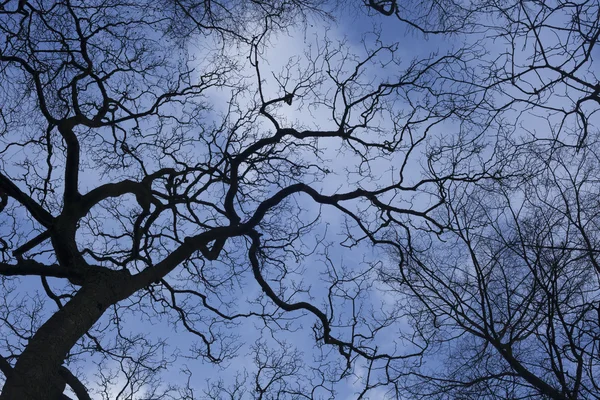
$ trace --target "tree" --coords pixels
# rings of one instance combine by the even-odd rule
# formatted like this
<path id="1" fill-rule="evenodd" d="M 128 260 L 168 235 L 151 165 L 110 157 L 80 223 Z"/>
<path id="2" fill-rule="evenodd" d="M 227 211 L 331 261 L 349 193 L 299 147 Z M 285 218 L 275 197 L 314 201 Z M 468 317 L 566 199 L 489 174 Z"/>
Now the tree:
<path id="1" fill-rule="evenodd" d="M 408 311 L 419 342 L 429 344 L 429 351 L 422 365 L 397 375 L 401 390 L 408 390 L 414 398 L 507 398 L 590 399 L 599 397 L 600 356 L 598 349 L 600 328 L 598 248 L 598 138 L 595 118 L 598 108 L 598 80 L 593 63 L 600 31 L 598 2 L 561 2 L 516 1 L 512 2 L 483 2 L 478 5 L 490 16 L 480 18 L 479 27 L 493 40 L 499 51 L 482 60 L 481 88 L 487 92 L 490 100 L 484 107 L 499 121 L 497 144 L 502 142 L 502 178 L 484 181 L 453 183 L 445 187 L 445 205 L 436 220 L 445 221 L 446 231 L 437 238 L 430 235 L 413 235 L 411 242 L 399 240 L 394 254 L 404 267 L 389 270 L 386 280 Z"/>
<path id="2" fill-rule="evenodd" d="M 513 181 L 467 188 L 457 188 L 451 192 L 447 210 L 454 227 L 452 233 L 444 236 L 445 243 L 428 244 L 436 250 L 419 250 L 421 243 L 412 249 L 401 279 L 410 288 L 409 305 L 416 325 L 435 353 L 435 358 L 445 366 L 445 372 L 429 367 L 418 370 L 408 384 L 424 398 L 527 398 L 538 397 L 556 399 L 597 398 L 600 361 L 597 347 L 600 321 L 598 312 L 597 211 L 597 179 L 594 173 L 597 163 L 596 142 L 577 153 L 572 149 L 554 149 L 551 160 L 547 158 L 549 149 L 536 142 L 521 154 L 523 168 L 527 170 L 527 176 Z"/>
<path id="3" fill-rule="evenodd" d="M 396 313 L 380 312 L 369 294 L 376 291 L 377 264 L 364 263 L 348 269 L 329 256 L 332 245 L 320 213 L 337 211 L 346 221 L 344 247 L 389 243 L 388 227 L 412 227 L 439 233 L 444 227 L 430 215 L 444 202 L 443 185 L 451 181 L 474 181 L 498 174 L 494 164 L 469 171 L 454 170 L 431 179 L 414 170 L 428 134 L 442 123 L 460 121 L 459 136 L 482 124 L 476 113 L 483 92 L 470 82 L 469 62 L 478 59 L 475 48 L 467 47 L 408 60 L 375 32 L 365 36 L 362 55 L 329 38 L 317 37 L 313 49 L 288 61 L 280 71 L 271 69 L 263 57 L 277 35 L 314 18 L 328 18 L 325 3 L 308 0 L 195 2 L 176 0 L 163 4 L 145 1 L 46 1 L 4 2 L 0 22 L 3 43 L 0 51 L 2 99 L 0 186 L 1 252 L 0 274 L 5 302 L 0 310 L 3 333 L 0 367 L 5 379 L 0 400 L 67 398 L 66 387 L 79 399 L 89 399 L 88 377 L 75 369 L 85 358 L 100 366 L 96 373 L 97 394 L 106 398 L 194 397 L 191 385 L 178 390 L 157 384 L 158 373 L 174 362 L 165 355 L 166 342 L 127 327 L 130 319 L 151 323 L 162 318 L 199 339 L 186 356 L 216 363 L 231 359 L 241 346 L 232 328 L 241 320 L 261 321 L 264 341 L 254 346 L 258 371 L 253 376 L 256 397 L 331 397 L 332 385 L 350 373 L 356 360 L 365 360 L 373 366 L 402 364 L 425 351 L 417 344 L 380 347 L 381 338 L 399 317 Z M 299 371 L 299 355 L 288 349 L 284 333 L 300 331 L 326 347 L 309 371 Z M 240 376 L 233 387 L 216 382 L 206 396 L 227 392 L 235 399 L 247 378 Z M 119 393 L 110 392 L 117 375 L 105 361 L 112 360 L 125 381 Z M 462 149 L 464 156 L 478 152 L 475 140 Z M 291 107 L 304 113 L 300 119 L 285 112 Z M 303 273 L 321 278 L 304 282 Z M 259 289 L 253 296 L 244 291 L 250 286 Z M 306 320 L 313 325 L 312 332 L 302 327 Z M 333 163 L 332 153 L 345 161 Z"/>

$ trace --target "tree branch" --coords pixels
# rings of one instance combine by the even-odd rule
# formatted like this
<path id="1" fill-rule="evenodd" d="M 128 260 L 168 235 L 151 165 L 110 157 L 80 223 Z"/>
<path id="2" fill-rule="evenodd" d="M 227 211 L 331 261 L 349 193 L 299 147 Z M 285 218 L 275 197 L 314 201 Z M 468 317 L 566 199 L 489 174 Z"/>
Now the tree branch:
<path id="1" fill-rule="evenodd" d="M 60 266 L 55 264 L 51 265 L 46 265 L 33 260 L 22 260 L 15 265 L 2 262 L 0 264 L 0 275 L 9 276 L 41 276 L 58 278 L 79 279 L 83 278 L 83 274 L 77 271 Z"/>
<path id="2" fill-rule="evenodd" d="M 55 218 L 47 211 L 30 197 L 19 189 L 10 179 L 0 172 L 0 192 L 3 192 L 14 199 L 25 207 L 30 214 L 42 225 L 47 228 L 51 226 Z"/>
<path id="3" fill-rule="evenodd" d="M 65 367 L 61 365 L 59 372 L 65 381 L 71 388 L 76 395 L 79 400 L 92 400 L 85 386 L 72 372 Z"/>
<path id="4" fill-rule="evenodd" d="M 0 356 L 0 371 L 8 378 L 13 373 L 13 369 L 12 367 L 6 359 L 2 356 Z"/>

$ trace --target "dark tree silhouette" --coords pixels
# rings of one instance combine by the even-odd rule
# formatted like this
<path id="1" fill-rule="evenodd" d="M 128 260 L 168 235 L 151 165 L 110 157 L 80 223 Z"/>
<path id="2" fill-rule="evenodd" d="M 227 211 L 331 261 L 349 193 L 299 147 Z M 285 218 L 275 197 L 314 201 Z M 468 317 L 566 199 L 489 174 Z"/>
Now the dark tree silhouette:
<path id="1" fill-rule="evenodd" d="M 599 2 L 527 1 L 488 2 L 477 3 L 479 19 L 471 19 L 468 28 L 490 38 L 488 54 L 480 59 L 480 85 L 488 101 L 480 107 L 495 115 L 496 149 L 501 149 L 502 177 L 478 182 L 453 182 L 444 187 L 445 209 L 435 218 L 447 229 L 439 237 L 414 233 L 409 241 L 403 233 L 394 252 L 402 267 L 388 270 L 385 278 L 407 313 L 418 341 L 429 346 L 422 365 L 398 372 L 392 380 L 397 394 L 408 390 L 412 398 L 589 399 L 600 398 L 600 290 L 600 270 L 598 262 L 598 129 L 596 117 L 598 109 L 597 42 L 600 35 Z M 445 167 L 431 168 L 433 177 L 454 167 L 451 157 Z M 435 158 L 444 148 L 444 144 L 430 150 Z"/>
<path id="2" fill-rule="evenodd" d="M 600 6 L 597 1 L 356 1 L 351 9 L 335 1 L 299 0 L 190 1 L 103 0 L 1 1 L 0 6 L 0 311 L 0 400 L 59 399 L 336 398 L 346 383 L 357 398 L 512 398 L 588 399 L 600 397 L 600 268 L 598 262 L 598 132 L 596 120 L 600 91 L 594 60 L 600 29 Z M 229 364 L 240 355 L 252 365 L 233 376 L 211 380 L 200 394 L 196 366 Z M 346 19 L 348 12 L 360 13 L 360 38 L 340 39 L 322 26 Z M 299 31 L 305 47 L 288 58 L 277 44 Z M 413 56 L 399 40 L 414 37 Z M 411 33 L 399 39 L 399 28 Z"/>
<path id="3" fill-rule="evenodd" d="M 409 60 L 375 33 L 365 36 L 363 54 L 353 54 L 346 45 L 318 36 L 312 52 L 290 59 L 281 71 L 272 69 L 263 57 L 280 34 L 318 18 L 330 18 L 325 3 L 310 0 L 242 1 L 49 1 L 4 2 L 0 18 L 1 131 L 0 136 L 0 271 L 3 299 L 0 314 L 2 332 L 0 366 L 4 381 L 0 399 L 91 398 L 90 387 L 102 398 L 194 398 L 193 388 L 158 384 L 159 372 L 171 366 L 177 354 L 165 355 L 168 339 L 155 339 L 150 324 L 164 321 L 198 339 L 185 356 L 219 364 L 237 354 L 241 345 L 234 328 L 243 319 L 262 325 L 263 340 L 254 345 L 256 373 L 238 376 L 237 383 L 211 382 L 205 395 L 210 398 L 226 392 L 234 399 L 246 392 L 259 398 L 332 397 L 334 383 L 349 375 L 358 361 L 398 365 L 424 352 L 420 344 L 381 346 L 379 338 L 399 316 L 380 313 L 368 294 L 376 291 L 377 265 L 348 268 L 329 255 L 333 244 L 321 219 L 322 213 L 336 213 L 347 221 L 343 248 L 389 242 L 389 229 L 402 226 L 441 232 L 444 227 L 430 215 L 444 202 L 443 184 L 457 180 L 473 181 L 497 174 L 495 162 L 468 171 L 457 169 L 433 178 L 420 175 L 417 165 L 428 135 L 445 121 L 460 122 L 459 135 L 483 124 L 475 112 L 481 100 L 480 89 L 470 83 L 469 62 L 477 59 L 476 50 L 469 47 Z M 302 332 L 320 347 L 322 356 L 301 367 L 300 355 L 284 342 L 285 332 Z M 464 156 L 478 151 L 474 140 L 462 149 Z M 395 71 L 378 80 L 376 71 Z M 131 319 L 147 328 L 131 329 Z M 285 115 L 291 106 L 301 117 Z M 116 380 L 125 380 L 115 393 Z"/>
<path id="4" fill-rule="evenodd" d="M 479 185 L 470 188 L 454 187 L 448 191 L 447 214 L 453 227 L 443 236 L 444 242 L 433 243 L 424 237 L 405 252 L 406 262 L 401 274 L 390 275 L 388 282 L 407 297 L 406 307 L 421 338 L 430 345 L 432 353 L 426 357 L 444 365 L 444 371 L 430 366 L 413 370 L 406 382 L 414 397 L 433 398 L 540 398 L 559 399 L 598 398 L 600 360 L 598 342 L 600 327 L 598 279 L 598 180 L 594 173 L 598 164 L 597 143 L 590 143 L 578 152 L 571 148 L 550 149 L 554 144 L 531 143 L 519 152 L 524 176 L 494 184 Z"/>

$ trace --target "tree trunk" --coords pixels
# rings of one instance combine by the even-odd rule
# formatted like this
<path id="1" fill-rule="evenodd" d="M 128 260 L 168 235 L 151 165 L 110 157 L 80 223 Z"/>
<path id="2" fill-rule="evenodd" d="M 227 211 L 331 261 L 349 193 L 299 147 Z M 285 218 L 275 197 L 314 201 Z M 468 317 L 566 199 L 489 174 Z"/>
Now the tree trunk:
<path id="1" fill-rule="evenodd" d="M 58 372 L 69 351 L 77 342 L 98 320 L 109 306 L 127 297 L 125 291 L 129 286 L 125 276 L 118 272 L 103 274 L 101 278 L 85 284 L 69 302 L 46 321 L 33 336 L 17 361 L 10 377 L 7 377 L 4 387 L 0 396 L 0 400 L 52 400 L 60 398 L 65 386 L 64 380 Z"/>

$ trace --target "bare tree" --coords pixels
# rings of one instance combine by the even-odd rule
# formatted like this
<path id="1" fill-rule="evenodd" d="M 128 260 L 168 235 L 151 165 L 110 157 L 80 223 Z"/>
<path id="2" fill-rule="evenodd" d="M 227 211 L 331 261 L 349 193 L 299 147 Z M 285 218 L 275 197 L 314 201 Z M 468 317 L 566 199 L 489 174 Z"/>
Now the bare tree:
<path id="1" fill-rule="evenodd" d="M 489 56 L 481 59 L 481 89 L 485 91 L 487 100 L 481 107 L 494 115 L 498 157 L 504 159 L 501 177 L 479 182 L 453 182 L 444 187 L 445 199 L 444 212 L 437 218 L 447 227 L 443 235 L 414 234 L 407 241 L 403 231 L 398 239 L 395 252 L 401 268 L 384 270 L 384 278 L 408 312 L 413 332 L 428 350 L 421 364 L 409 371 L 398 371 L 394 392 L 408 391 L 416 398 L 507 398 L 590 399 L 599 397 L 600 269 L 598 265 L 598 131 L 596 119 L 598 108 L 598 79 L 594 62 L 600 30 L 598 1 L 565 2 L 510 1 L 504 2 L 480 2 L 478 26 L 491 39 Z M 430 149 L 430 157 L 448 160 L 445 167 L 440 163 L 430 171 L 434 177 L 465 160 L 459 152 L 452 154 L 453 140 Z"/>
<path id="2" fill-rule="evenodd" d="M 409 252 L 402 274 L 395 276 L 395 287 L 406 295 L 415 330 L 431 347 L 436 364 L 411 372 L 407 384 L 415 396 L 438 398 L 541 398 L 562 399 L 598 398 L 598 380 L 600 364 L 598 341 L 600 331 L 597 208 L 598 182 L 595 173 L 598 161 L 595 142 L 578 152 L 570 148 L 555 149 L 551 160 L 546 159 L 549 148 L 536 142 L 522 153 L 523 168 L 529 175 L 513 181 L 476 186 L 469 189 L 456 187 L 449 191 L 448 214 L 453 226 L 452 232 L 442 236 L 444 242 L 418 241 Z"/>
<path id="3" fill-rule="evenodd" d="M 251 395 L 260 398 L 313 398 L 334 396 L 333 385 L 351 373 L 355 362 L 368 362 L 372 371 L 389 371 L 424 353 L 420 343 L 388 340 L 398 313 L 380 313 L 370 295 L 377 291 L 377 267 L 367 262 L 349 268 L 330 255 L 333 244 L 320 215 L 335 212 L 345 220 L 344 248 L 389 242 L 390 227 L 440 232 L 445 228 L 432 216 L 445 200 L 444 185 L 452 181 L 475 181 L 498 174 L 496 161 L 471 170 L 454 169 L 434 177 L 421 175 L 416 167 L 430 133 L 444 122 L 460 122 L 456 135 L 464 140 L 463 157 L 479 153 L 477 134 L 485 124 L 475 111 L 481 104 L 483 91 L 471 82 L 470 62 L 479 59 L 475 48 L 469 47 L 412 59 L 401 56 L 395 44 L 386 44 L 376 32 L 365 36 L 361 55 L 329 38 L 318 37 L 312 49 L 291 59 L 281 70 L 272 70 L 264 56 L 277 37 L 297 23 L 328 17 L 321 2 L 307 0 L 191 2 L 37 0 L 3 4 L 1 14 L 0 238 L 2 291 L 0 368 L 5 380 L 0 399 L 56 399 L 74 395 L 81 400 L 91 398 L 90 387 L 102 398 L 194 398 L 193 388 L 159 384 L 160 371 L 171 368 L 178 354 L 166 355 L 169 339 L 154 337 L 149 324 L 166 322 L 198 339 L 185 356 L 217 364 L 238 355 L 242 344 L 234 328 L 246 318 L 260 325 L 264 341 L 255 345 L 256 374 L 238 377 L 236 383 L 210 384 L 206 396 L 242 397 L 246 381 Z M 316 343 L 321 354 L 308 369 L 299 367 L 300 354 L 288 348 L 280 332 L 302 332 Z M 131 320 L 142 322 L 144 327 L 133 330 Z M 376 385 L 367 380 L 363 393 Z M 289 116 L 290 108 L 303 116 Z"/>

